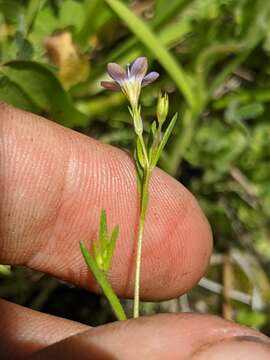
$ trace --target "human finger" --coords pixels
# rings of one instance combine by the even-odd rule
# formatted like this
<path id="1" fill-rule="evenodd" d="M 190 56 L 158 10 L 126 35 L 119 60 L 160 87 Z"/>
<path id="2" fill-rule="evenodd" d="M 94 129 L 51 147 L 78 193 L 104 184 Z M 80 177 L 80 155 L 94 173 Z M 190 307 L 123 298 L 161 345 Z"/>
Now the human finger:
<path id="1" fill-rule="evenodd" d="M 25 265 L 37 270 L 45 272 L 82 286 L 97 290 L 94 279 L 89 274 L 79 249 L 79 241 L 84 240 L 90 248 L 91 241 L 97 237 L 100 212 L 101 208 L 107 209 L 109 228 L 119 222 L 120 234 L 113 259 L 113 266 L 109 275 L 112 285 L 120 296 L 132 296 L 135 246 L 137 240 L 138 204 L 136 177 L 134 165 L 127 153 L 113 147 L 103 144 L 37 116 L 2 104 L 0 108 L 0 151 L 1 155 L 0 172 L 0 191 L 2 195 L 0 215 L 0 262 Z M 177 296 L 193 286 L 203 274 L 207 266 L 212 244 L 210 228 L 194 197 L 178 182 L 163 172 L 157 169 L 154 173 L 150 186 L 150 200 L 146 223 L 143 250 L 141 293 L 145 299 L 163 299 Z"/>
<path id="2" fill-rule="evenodd" d="M 90 327 L 76 322 L 45 314 L 2 300 L 0 300 L 0 349 L 1 359 L 6 360 L 15 360 L 22 359 L 37 351 L 47 347 L 66 338 L 90 329 Z"/>
<path id="3" fill-rule="evenodd" d="M 173 360 L 256 360 L 268 360 L 270 356 L 270 343 L 267 337 L 254 330 L 229 322 L 217 317 L 191 314 L 161 314 L 158 315 L 114 323 L 96 328 L 65 339 L 30 356 L 28 360 L 58 359 L 60 355 L 66 360 L 78 358 L 85 360 L 89 359 L 94 360 L 135 360 L 139 359 L 158 360 L 168 359 Z"/>

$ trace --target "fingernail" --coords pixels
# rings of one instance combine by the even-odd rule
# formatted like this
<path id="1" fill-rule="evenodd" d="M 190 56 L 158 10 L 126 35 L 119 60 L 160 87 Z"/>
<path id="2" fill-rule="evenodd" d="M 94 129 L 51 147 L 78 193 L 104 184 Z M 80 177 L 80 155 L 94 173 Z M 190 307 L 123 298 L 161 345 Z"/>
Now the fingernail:
<path id="1" fill-rule="evenodd" d="M 254 336 L 236 336 L 231 338 L 222 340 L 217 343 L 206 345 L 202 347 L 198 350 L 193 358 L 195 360 L 232 360 L 243 360 L 241 359 L 250 360 L 270 360 L 270 342 L 266 339 Z"/>

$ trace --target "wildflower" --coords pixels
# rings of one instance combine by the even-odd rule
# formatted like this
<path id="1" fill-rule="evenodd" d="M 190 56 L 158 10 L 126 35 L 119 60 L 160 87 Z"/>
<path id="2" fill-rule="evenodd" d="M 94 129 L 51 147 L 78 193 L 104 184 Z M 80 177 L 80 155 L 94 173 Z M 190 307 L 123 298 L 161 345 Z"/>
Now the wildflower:
<path id="1" fill-rule="evenodd" d="M 109 63 L 107 67 L 107 71 L 110 76 L 114 81 L 113 82 L 107 81 L 102 81 L 101 84 L 104 88 L 114 91 L 122 91 L 128 99 L 131 105 L 132 109 L 137 108 L 141 88 L 151 83 L 156 80 L 160 75 L 156 72 L 151 72 L 146 75 L 147 69 L 148 68 L 147 59 L 144 57 L 139 57 L 131 65 L 127 65 L 126 69 L 115 63 Z"/>

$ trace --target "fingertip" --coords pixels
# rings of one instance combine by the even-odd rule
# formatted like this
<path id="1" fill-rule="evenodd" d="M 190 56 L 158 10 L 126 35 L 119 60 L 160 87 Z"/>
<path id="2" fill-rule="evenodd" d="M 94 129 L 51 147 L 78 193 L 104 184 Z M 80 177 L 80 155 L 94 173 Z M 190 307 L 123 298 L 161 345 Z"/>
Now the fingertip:
<path id="1" fill-rule="evenodd" d="M 261 334 L 255 331 L 217 317 L 192 314 L 161 314 L 147 317 L 142 317 L 114 323 L 95 328 L 57 343 L 35 355 L 30 359 L 46 359 L 57 354 L 65 354 L 65 359 L 74 359 L 79 353 L 82 358 L 101 359 L 127 359 L 131 360 L 146 359 L 161 360 L 165 359 L 176 360 L 214 360 L 266 359 L 270 357 L 269 340 Z M 251 340 L 245 341 L 238 341 L 239 338 Z"/>
<path id="2" fill-rule="evenodd" d="M 137 239 L 139 199 L 137 190 L 135 166 L 129 154 L 116 148 L 101 143 L 35 115 L 2 104 L 0 108 L 0 112 L 4 129 L 1 139 L 4 148 L 1 166 L 5 176 L 1 178 L 1 188 L 6 206 L 1 212 L 1 260 L 7 263 L 22 264 L 92 289 L 97 290 L 80 253 L 79 241 L 84 240 L 90 247 L 93 240 L 97 239 L 100 213 L 102 208 L 106 208 L 110 231 L 115 224 L 121 225 L 113 261 L 113 267 L 109 275 L 113 287 L 122 296 L 133 296 L 134 265 Z M 148 300 L 166 299 L 178 296 L 194 285 L 204 273 L 211 251 L 211 230 L 197 202 L 188 190 L 177 181 L 157 168 L 150 182 L 150 195 L 143 244 L 141 295 Z"/>

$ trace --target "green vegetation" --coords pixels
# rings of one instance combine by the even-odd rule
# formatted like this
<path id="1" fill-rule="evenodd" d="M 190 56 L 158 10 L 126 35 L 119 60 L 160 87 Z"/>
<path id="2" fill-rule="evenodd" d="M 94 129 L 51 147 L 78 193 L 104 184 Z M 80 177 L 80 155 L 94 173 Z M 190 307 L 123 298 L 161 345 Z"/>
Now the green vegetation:
<path id="1" fill-rule="evenodd" d="M 131 62 L 138 56 L 147 56 L 152 68 L 162 75 L 150 88 L 143 89 L 144 118 L 153 119 L 159 88 L 168 92 L 170 100 L 170 119 L 177 111 L 179 118 L 159 163 L 161 167 L 184 183 L 199 200 L 212 226 L 215 242 L 215 252 L 206 278 L 176 305 L 180 308 L 220 313 L 239 321 L 262 329 L 270 335 L 269 299 L 270 295 L 270 124 L 269 120 L 270 84 L 270 2 L 263 0 L 170 0 L 170 7 L 167 0 L 145 1 L 95 0 L 0 0 L 0 99 L 21 108 L 43 115 L 66 126 L 71 127 L 114 145 L 131 149 L 133 135 L 132 122 L 129 127 L 123 94 L 104 92 L 98 83 L 106 78 L 106 64 L 111 61 L 123 64 Z M 11 274 L 3 268 L 0 272 L 0 296 L 40 309 L 51 309 L 47 302 L 62 301 L 54 295 L 61 286 L 47 276 L 31 285 L 26 279 L 25 270 L 15 269 Z M 101 304 L 99 308 L 100 319 L 91 319 L 87 312 L 77 320 L 93 323 L 110 320 L 109 309 Z M 158 305 L 146 304 L 145 312 L 155 312 Z M 174 302 L 159 305 L 162 309 L 169 310 Z M 32 273 L 31 278 L 39 275 Z"/>

